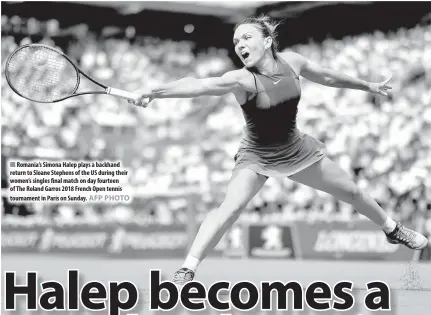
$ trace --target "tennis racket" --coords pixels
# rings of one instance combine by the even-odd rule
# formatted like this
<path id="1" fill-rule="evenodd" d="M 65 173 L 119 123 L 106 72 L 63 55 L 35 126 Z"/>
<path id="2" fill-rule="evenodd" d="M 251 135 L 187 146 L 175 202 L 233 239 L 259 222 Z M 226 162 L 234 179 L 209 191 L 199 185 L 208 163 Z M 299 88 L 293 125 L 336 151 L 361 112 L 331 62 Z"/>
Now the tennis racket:
<path id="1" fill-rule="evenodd" d="M 6 63 L 5 72 L 6 80 L 13 91 L 20 96 L 32 101 L 42 103 L 52 103 L 62 101 L 72 97 L 88 94 L 103 94 L 110 95 L 131 101 L 137 99 L 138 95 L 121 90 L 109 87 L 97 81 L 84 72 L 67 56 L 63 53 L 49 46 L 40 44 L 31 44 L 18 47 L 9 57 Z M 82 75 L 103 89 L 98 90 L 77 92 L 81 80 Z"/>

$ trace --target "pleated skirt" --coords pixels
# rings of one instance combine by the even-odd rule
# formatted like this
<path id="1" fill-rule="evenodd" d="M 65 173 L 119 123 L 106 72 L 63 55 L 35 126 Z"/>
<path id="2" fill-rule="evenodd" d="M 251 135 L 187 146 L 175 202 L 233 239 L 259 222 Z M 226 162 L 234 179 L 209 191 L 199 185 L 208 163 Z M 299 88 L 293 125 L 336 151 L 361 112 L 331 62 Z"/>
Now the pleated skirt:
<path id="1" fill-rule="evenodd" d="M 257 143 L 251 139 L 244 133 L 237 153 L 234 158 L 235 162 L 233 172 L 246 168 L 254 171 L 259 174 L 269 177 L 288 177 L 305 169 L 320 160 L 325 156 L 324 144 L 318 140 L 308 135 L 297 130 L 293 136 L 289 140 L 282 143 L 272 144 L 265 144 Z"/>

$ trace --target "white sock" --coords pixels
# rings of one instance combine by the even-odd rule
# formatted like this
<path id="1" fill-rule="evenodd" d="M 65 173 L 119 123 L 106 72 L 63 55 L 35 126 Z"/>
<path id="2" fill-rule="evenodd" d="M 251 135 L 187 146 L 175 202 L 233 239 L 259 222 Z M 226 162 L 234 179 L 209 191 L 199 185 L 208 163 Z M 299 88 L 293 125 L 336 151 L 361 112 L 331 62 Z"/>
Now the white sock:
<path id="1" fill-rule="evenodd" d="M 393 231 L 396 227 L 396 222 L 394 221 L 388 216 L 388 217 L 385 222 L 382 226 L 383 231 L 387 233 L 389 233 Z"/>
<path id="2" fill-rule="evenodd" d="M 182 268 L 186 268 L 191 270 L 194 272 L 195 272 L 197 268 L 200 263 L 200 260 L 192 256 L 188 255 L 183 265 L 182 264 Z"/>

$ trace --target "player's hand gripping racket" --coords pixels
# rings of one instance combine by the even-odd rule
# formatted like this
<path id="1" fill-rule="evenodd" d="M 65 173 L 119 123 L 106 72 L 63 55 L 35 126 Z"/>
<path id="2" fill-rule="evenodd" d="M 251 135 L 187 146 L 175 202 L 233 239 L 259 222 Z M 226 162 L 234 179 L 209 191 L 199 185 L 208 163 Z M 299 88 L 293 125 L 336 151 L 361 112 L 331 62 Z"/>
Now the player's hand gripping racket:
<path id="1" fill-rule="evenodd" d="M 68 57 L 63 53 L 49 46 L 38 44 L 31 44 L 22 46 L 15 50 L 8 59 L 6 63 L 5 73 L 7 81 L 12 90 L 20 96 L 35 102 L 46 103 L 51 103 L 58 102 L 73 97 L 86 94 L 105 94 L 114 96 L 131 101 L 138 99 L 139 95 L 107 86 L 95 80 L 78 68 L 78 66 Z M 77 92 L 80 82 L 80 75 L 82 75 L 103 89 L 103 90 Z"/>

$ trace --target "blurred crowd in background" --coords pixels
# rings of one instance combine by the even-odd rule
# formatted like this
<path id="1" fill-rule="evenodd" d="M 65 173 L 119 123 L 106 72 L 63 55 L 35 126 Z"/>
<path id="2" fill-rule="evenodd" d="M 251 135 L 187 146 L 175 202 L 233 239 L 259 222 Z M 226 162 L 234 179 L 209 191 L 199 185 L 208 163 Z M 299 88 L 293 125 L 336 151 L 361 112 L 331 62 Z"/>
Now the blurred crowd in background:
<path id="1" fill-rule="evenodd" d="M 232 96 L 154 100 L 146 110 L 112 97 L 89 95 L 73 98 L 56 104 L 36 104 L 13 94 L 4 77 L 4 67 L 8 55 L 20 45 L 35 42 L 56 46 L 77 61 L 82 70 L 110 86 L 132 91 L 145 87 L 152 87 L 188 76 L 198 77 L 217 76 L 235 67 L 226 50 L 214 47 L 197 52 L 193 43 L 136 36 L 130 27 L 122 39 L 93 33 L 84 26 L 79 26 L 68 40 L 62 40 L 56 35 L 62 27 L 58 21 L 39 22 L 34 19 L 24 20 L 2 16 L 2 88 L 2 156 L 12 158 L 22 158 L 96 160 L 121 160 L 124 166 L 130 169 L 130 182 L 137 191 L 133 205 L 12 205 L 2 197 L 3 222 L 13 222 L 23 216 L 37 220 L 55 220 L 59 222 L 82 222 L 98 224 L 102 222 L 156 222 L 168 224 L 187 220 L 190 206 L 199 219 L 221 203 L 234 163 L 233 159 L 242 136 L 244 121 L 239 107 Z M 311 42 L 286 48 L 299 53 L 314 62 L 349 75 L 377 82 L 393 74 L 391 96 L 385 97 L 358 91 L 325 87 L 302 79 L 302 94 L 298 117 L 298 128 L 325 143 L 328 156 L 350 174 L 353 179 L 397 219 L 412 221 L 424 216 L 431 217 L 431 152 L 431 26 L 418 26 L 410 29 L 401 28 L 395 32 L 383 33 L 379 31 L 340 39 L 328 38 L 321 42 Z M 329 195 L 287 180 L 270 179 L 249 205 L 242 218 L 251 221 L 274 220 L 347 220 L 360 217 L 351 206 L 337 201 Z M 46 36 L 35 40 L 29 35 L 43 25 Z M 15 36 L 12 31 L 22 34 L 16 25 L 27 28 L 28 36 Z M 83 80 L 80 89 L 93 89 L 93 84 Z"/>

